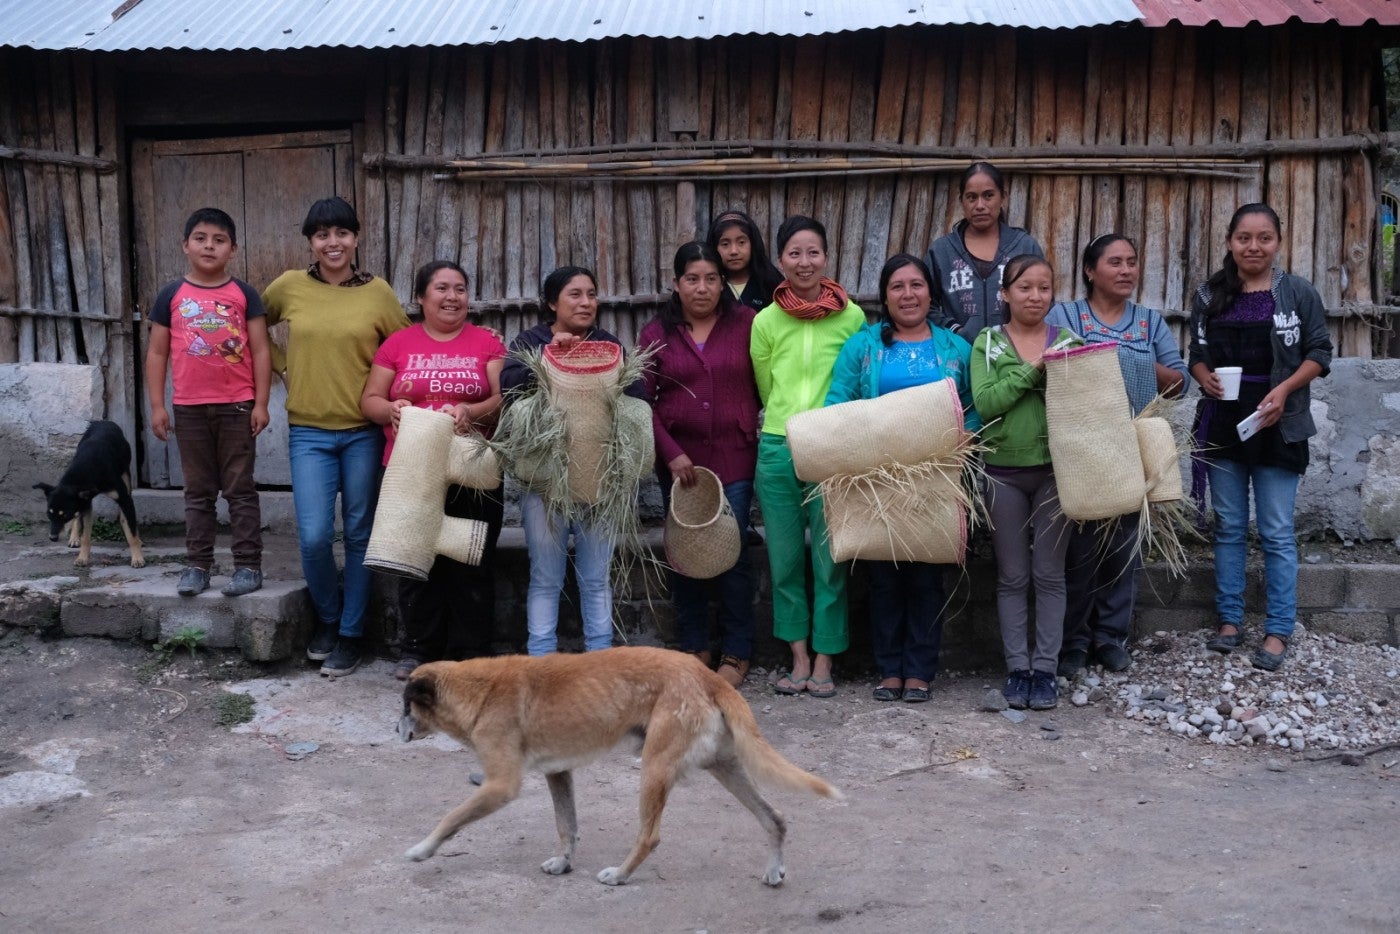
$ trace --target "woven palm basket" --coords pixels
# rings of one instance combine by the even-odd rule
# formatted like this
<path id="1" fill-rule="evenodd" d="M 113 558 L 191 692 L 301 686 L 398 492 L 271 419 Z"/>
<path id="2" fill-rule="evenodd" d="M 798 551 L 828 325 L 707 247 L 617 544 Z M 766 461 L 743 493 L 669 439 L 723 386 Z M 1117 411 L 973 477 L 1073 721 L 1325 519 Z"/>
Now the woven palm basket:
<path id="1" fill-rule="evenodd" d="M 425 580 L 438 553 L 473 566 L 481 561 L 487 530 L 486 522 L 445 517 L 443 510 L 449 483 L 484 483 L 493 477 L 487 489 L 494 489 L 501 481 L 493 455 L 480 453 L 485 443 L 479 438 L 456 438 L 451 415 L 412 407 L 403 409 L 393 451 L 385 471 L 364 564 L 378 571 Z M 470 477 L 453 475 L 454 464 Z"/>
<path id="2" fill-rule="evenodd" d="M 969 519 L 960 494 L 960 468 L 946 468 L 900 479 L 874 475 L 845 482 L 823 484 L 821 493 L 833 560 L 840 562 L 853 559 L 923 562 L 937 564 L 962 564 L 965 558 Z"/>
<path id="3" fill-rule="evenodd" d="M 688 488 L 681 485 L 679 479 L 674 481 L 671 490 L 671 501 L 664 528 L 663 543 L 668 563 L 678 574 L 695 579 L 707 579 L 715 577 L 734 567 L 741 555 L 741 536 L 738 522 L 726 497 L 719 477 L 707 468 L 695 467 L 696 483 Z"/>
<path id="4" fill-rule="evenodd" d="M 806 482 L 820 482 L 834 476 L 859 474 L 882 466 L 917 464 L 949 456 L 963 440 L 964 415 L 954 380 L 946 379 L 865 400 L 857 400 L 802 412 L 789 418 L 785 429 L 797 477 Z"/>
<path id="5" fill-rule="evenodd" d="M 568 482 L 571 498 L 577 503 L 594 504 L 599 498 L 607 446 L 613 436 L 613 408 L 618 386 L 618 376 L 622 363 L 622 351 L 619 345 L 604 341 L 584 341 L 563 352 L 551 344 L 545 348 L 543 355 L 549 404 L 564 414 L 567 426 Z"/>
<path id="6" fill-rule="evenodd" d="M 1046 381 L 1045 398 L 1049 445 L 1061 508 L 1065 516 L 1076 521 L 1108 519 L 1140 510 L 1146 496 L 1146 481 L 1115 342 L 1107 342 L 1044 354 Z"/>
<path id="7" fill-rule="evenodd" d="M 1155 417 L 1140 417 L 1134 421 L 1147 485 L 1147 498 L 1150 503 L 1178 501 L 1184 499 L 1184 488 L 1178 450 L 1171 424 L 1166 419 Z"/>

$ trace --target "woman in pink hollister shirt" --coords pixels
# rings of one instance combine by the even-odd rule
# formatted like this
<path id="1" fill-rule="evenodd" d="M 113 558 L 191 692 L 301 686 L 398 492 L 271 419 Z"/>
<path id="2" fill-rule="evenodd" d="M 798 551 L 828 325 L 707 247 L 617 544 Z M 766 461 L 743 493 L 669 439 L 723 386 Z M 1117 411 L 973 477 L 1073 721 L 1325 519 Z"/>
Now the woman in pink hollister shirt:
<path id="1" fill-rule="evenodd" d="M 400 414 L 407 405 L 451 413 L 460 435 L 474 430 L 489 437 L 501 403 L 500 376 L 507 350 L 498 337 L 468 321 L 467 274 L 455 263 L 439 259 L 420 268 L 415 277 L 415 294 L 423 313 L 423 322 L 391 335 L 376 353 L 361 402 L 364 416 L 384 426 L 386 441 L 385 464 L 390 458 Z M 444 506 L 446 516 L 484 520 L 489 528 L 481 564 L 473 567 L 439 555 L 425 583 L 406 579 L 400 582 L 400 613 L 405 629 L 403 654 L 394 675 L 404 680 L 419 663 L 443 658 L 460 659 L 489 653 L 494 617 L 494 553 L 503 518 L 502 490 L 480 491 L 450 485 Z"/>

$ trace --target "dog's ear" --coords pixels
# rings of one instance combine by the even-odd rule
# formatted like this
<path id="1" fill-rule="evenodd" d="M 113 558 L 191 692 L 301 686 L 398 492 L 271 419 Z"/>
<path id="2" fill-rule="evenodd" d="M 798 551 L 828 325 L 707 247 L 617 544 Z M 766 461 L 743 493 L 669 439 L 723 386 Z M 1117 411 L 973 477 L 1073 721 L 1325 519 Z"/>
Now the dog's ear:
<path id="1" fill-rule="evenodd" d="M 42 490 L 46 496 L 52 493 L 55 488 L 51 484 L 40 482 L 33 485 L 34 489 Z"/>
<path id="2" fill-rule="evenodd" d="M 412 704 L 416 703 L 425 708 L 431 708 L 435 705 L 436 697 L 436 689 L 435 680 L 429 676 L 418 676 L 412 678 L 406 685 L 404 691 L 404 713 L 409 712 Z"/>

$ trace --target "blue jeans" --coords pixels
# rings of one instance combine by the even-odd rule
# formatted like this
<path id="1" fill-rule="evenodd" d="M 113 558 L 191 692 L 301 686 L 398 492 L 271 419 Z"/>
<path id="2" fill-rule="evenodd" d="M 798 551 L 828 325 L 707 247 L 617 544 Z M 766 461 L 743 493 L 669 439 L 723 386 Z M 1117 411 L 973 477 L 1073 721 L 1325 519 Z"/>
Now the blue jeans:
<path id="1" fill-rule="evenodd" d="M 672 598 L 676 608 L 680 648 L 687 652 L 705 651 L 710 648 L 708 617 L 709 594 L 712 585 L 718 589 L 721 638 L 721 653 L 745 660 L 751 659 L 754 623 L 752 574 L 747 547 L 741 546 L 740 558 L 735 566 L 712 580 L 697 580 L 671 572 Z M 724 485 L 723 491 L 738 521 L 741 539 L 746 533 L 753 494 L 753 481 L 743 480 Z M 664 504 L 669 508 L 669 484 L 662 483 Z"/>
<path id="2" fill-rule="evenodd" d="M 372 584 L 372 573 L 363 563 L 372 528 L 379 484 L 384 440 L 381 428 L 372 425 L 361 429 L 333 430 L 294 425 L 289 427 L 289 451 L 302 568 L 315 610 L 323 624 L 338 624 L 340 635 L 351 639 L 361 636 Z M 345 559 L 343 596 L 333 549 L 337 493 L 341 501 L 341 521 Z"/>
<path id="3" fill-rule="evenodd" d="M 573 536 L 575 567 L 586 651 L 605 649 L 612 645 L 612 596 L 609 572 L 614 545 L 613 535 L 606 530 L 577 521 L 566 524 L 556 515 L 551 515 L 538 495 L 526 492 L 521 499 L 522 524 L 530 562 L 530 579 L 527 598 L 527 653 L 533 656 L 548 654 L 557 650 L 558 609 L 567 569 L 569 536 Z"/>
<path id="4" fill-rule="evenodd" d="M 1221 623 L 1243 626 L 1247 533 L 1250 513 L 1249 492 L 1252 483 L 1256 524 L 1264 557 L 1266 596 L 1265 634 L 1289 638 L 1295 626 L 1298 555 L 1294 526 L 1294 505 L 1300 475 L 1278 467 L 1244 464 L 1221 459 L 1208 463 L 1210 491 L 1215 520 L 1216 605 Z"/>

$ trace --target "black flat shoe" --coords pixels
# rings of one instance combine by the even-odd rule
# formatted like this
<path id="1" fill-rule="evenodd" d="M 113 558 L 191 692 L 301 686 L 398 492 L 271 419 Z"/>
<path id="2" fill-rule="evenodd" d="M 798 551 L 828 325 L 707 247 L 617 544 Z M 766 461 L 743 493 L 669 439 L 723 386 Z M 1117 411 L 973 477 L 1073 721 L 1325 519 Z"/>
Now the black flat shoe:
<path id="1" fill-rule="evenodd" d="M 897 701 L 901 699 L 901 689 L 898 687 L 888 687 L 880 686 L 873 689 L 872 696 L 876 701 L 885 702 Z"/>
<path id="2" fill-rule="evenodd" d="M 1272 672 L 1279 670 L 1282 666 L 1288 654 L 1288 643 L 1280 637 L 1274 636 L 1283 642 L 1283 650 L 1278 653 L 1267 652 L 1262 646 L 1254 652 L 1251 658 L 1251 662 L 1254 667 Z"/>
<path id="3" fill-rule="evenodd" d="M 930 693 L 929 689 L 912 687 L 904 689 L 902 698 L 905 703 L 920 703 L 929 701 L 930 697 Z"/>
<path id="4" fill-rule="evenodd" d="M 1219 627 L 1215 636 L 1206 643 L 1206 648 L 1219 653 L 1228 654 L 1241 645 L 1244 636 L 1242 625 L 1225 623 Z M 1226 625 L 1235 628 L 1235 633 L 1227 634 L 1222 632 Z"/>

